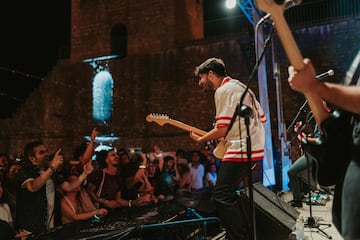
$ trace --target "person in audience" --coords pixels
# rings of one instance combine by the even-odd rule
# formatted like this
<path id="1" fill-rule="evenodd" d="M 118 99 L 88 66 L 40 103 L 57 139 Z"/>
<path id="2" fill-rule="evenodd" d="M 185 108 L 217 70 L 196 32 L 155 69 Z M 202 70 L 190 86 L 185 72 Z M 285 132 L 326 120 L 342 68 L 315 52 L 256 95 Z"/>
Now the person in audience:
<path id="1" fill-rule="evenodd" d="M 6 191 L 8 197 L 8 201 L 12 215 L 12 216 L 15 221 L 16 217 L 16 201 L 17 193 L 19 188 L 17 182 L 18 175 L 21 169 L 22 169 L 22 165 L 18 162 L 15 162 L 10 165 L 9 170 L 9 171 L 5 180 L 5 186 L 6 184 L 5 193 Z"/>
<path id="2" fill-rule="evenodd" d="M 217 169 L 215 163 L 213 163 L 209 165 L 209 170 L 206 174 L 205 181 L 205 186 L 212 188 L 215 187 L 217 180 Z"/>
<path id="3" fill-rule="evenodd" d="M 107 209 L 104 208 L 96 209 L 86 191 L 81 185 L 69 192 L 65 192 L 61 200 L 62 223 L 64 224 L 69 223 L 74 221 L 90 219 L 98 217 L 104 217 L 107 213 Z M 78 177 L 75 175 L 71 175 L 68 179 L 69 182 L 77 181 Z"/>
<path id="4" fill-rule="evenodd" d="M 119 153 L 119 169 L 118 167 L 121 176 L 123 176 L 127 173 L 123 172 L 126 171 L 126 167 L 131 161 L 129 153 L 125 150 L 121 150 Z"/>
<path id="5" fill-rule="evenodd" d="M 16 221 L 18 229 L 23 229 L 36 235 L 61 224 L 61 218 L 57 213 L 61 211 L 55 208 L 61 205 L 56 201 L 61 199 L 57 195 L 56 187 L 60 187 L 63 192 L 68 192 L 79 186 L 93 170 L 91 164 L 84 165 L 82 173 L 77 180 L 70 183 L 60 177 L 57 170 L 63 163 L 63 157 L 61 154 L 61 149 L 58 149 L 50 163 L 48 150 L 42 141 L 38 140 L 26 144 L 24 150 L 24 155 L 25 159 L 28 163 L 19 173 L 18 179 L 19 187 L 17 196 L 16 215 L 17 219 Z"/>
<path id="6" fill-rule="evenodd" d="M 175 160 L 173 156 L 167 156 L 165 157 L 160 157 L 159 159 L 159 163 L 160 175 L 158 179 L 156 192 L 155 193 L 159 200 L 169 200 L 173 198 L 177 188 L 177 179 L 180 178 L 176 175 L 177 171 L 175 169 Z"/>
<path id="7" fill-rule="evenodd" d="M 8 200 L 7 195 L 5 191 L 5 182 L 4 180 L 0 180 L 0 220 L 2 220 L 8 223 L 11 228 L 14 228 L 14 223 L 10 209 L 9 205 L 8 204 Z"/>
<path id="8" fill-rule="evenodd" d="M 191 190 L 191 184 L 190 169 L 187 163 L 180 161 L 180 163 L 177 163 L 177 166 L 176 171 L 177 169 L 179 179 L 178 180 L 178 190 L 182 190 L 189 191 Z"/>
<path id="9" fill-rule="evenodd" d="M 201 163 L 200 162 L 200 152 L 198 151 L 193 151 L 192 154 L 191 158 L 191 162 L 189 164 L 190 171 L 191 185 L 192 190 L 199 190 L 203 188 L 204 187 L 204 183 L 203 181 L 205 173 L 205 168 L 203 164 Z"/>
<path id="10" fill-rule="evenodd" d="M 94 148 L 96 137 L 97 137 L 99 133 L 97 129 L 98 128 L 93 128 L 90 137 L 90 141 L 88 142 L 84 141 L 74 149 L 73 154 L 73 160 L 70 161 L 70 170 L 71 174 L 78 176 L 80 175 L 82 171 L 82 167 L 92 160 L 92 157 L 94 153 Z"/>
<path id="11" fill-rule="evenodd" d="M 15 230 L 5 221 L 0 219 L 0 239 L 9 240 L 14 239 L 15 237 Z M 25 235 L 24 236 L 25 238 Z"/>
<path id="12" fill-rule="evenodd" d="M 163 151 L 161 147 L 158 145 L 154 145 L 153 148 L 153 152 L 150 152 L 149 155 L 149 160 L 150 162 L 159 161 L 159 158 L 164 157 L 163 155 Z"/>
<path id="13" fill-rule="evenodd" d="M 110 149 L 108 150 L 102 150 L 96 153 L 96 161 L 98 161 L 100 168 L 99 170 L 91 174 L 88 179 L 88 185 L 87 189 L 90 196 L 95 204 L 99 208 L 114 209 L 127 206 L 132 207 L 132 200 L 127 200 L 122 197 L 122 190 L 124 187 L 124 183 L 119 171 L 119 156 L 115 150 L 116 149 Z"/>
<path id="14" fill-rule="evenodd" d="M 6 175 L 8 171 L 9 162 L 9 158 L 7 154 L 3 153 L 0 153 L 0 180 L 2 179 L 3 181 L 6 177 Z"/>
<path id="15" fill-rule="evenodd" d="M 154 195 L 154 189 L 150 182 L 149 182 L 148 178 L 146 174 L 146 164 L 147 160 L 145 154 L 136 154 L 134 161 L 128 164 L 124 167 L 123 176 L 125 183 L 125 187 L 122 192 L 123 198 L 127 200 L 132 200 L 132 205 L 140 205 L 147 204 L 152 202 L 157 203 L 157 199 Z"/>
<path id="16" fill-rule="evenodd" d="M 177 164 L 184 164 L 188 165 L 188 161 L 185 156 L 185 151 L 181 149 L 178 149 L 176 152 L 176 160 Z"/>
<path id="17" fill-rule="evenodd" d="M 152 186 L 155 192 L 155 189 L 157 189 L 157 179 L 159 178 L 160 172 L 159 168 L 157 167 L 155 163 L 148 161 L 146 166 L 146 170 L 145 173 L 147 177 L 149 182 Z"/>
<path id="18" fill-rule="evenodd" d="M 88 181 L 88 185 L 87 189 L 90 196 L 95 204 L 96 208 L 103 208 L 112 209 L 117 208 L 123 206 L 128 206 L 127 201 L 121 198 L 121 191 L 123 187 L 123 182 L 118 170 L 119 162 L 119 157 L 115 149 L 110 149 L 108 150 L 102 150 L 96 153 L 96 161 L 98 162 L 100 169 L 89 176 Z"/>

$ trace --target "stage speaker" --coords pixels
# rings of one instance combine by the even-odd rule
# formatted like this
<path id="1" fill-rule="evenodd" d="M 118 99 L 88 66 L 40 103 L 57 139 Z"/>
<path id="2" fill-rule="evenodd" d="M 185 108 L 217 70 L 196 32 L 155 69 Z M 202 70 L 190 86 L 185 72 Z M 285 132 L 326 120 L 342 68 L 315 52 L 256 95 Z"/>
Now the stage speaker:
<path id="1" fill-rule="evenodd" d="M 256 235 L 258 240 L 264 240 L 273 239 L 280 240 L 284 239 L 285 240 L 289 239 L 289 236 L 293 230 L 296 222 L 296 220 L 300 213 L 289 204 L 276 195 L 276 194 L 264 186 L 260 183 L 253 183 L 253 197 L 255 209 Z M 241 193 L 241 198 L 246 200 L 242 202 L 249 204 L 249 189 L 245 188 Z"/>

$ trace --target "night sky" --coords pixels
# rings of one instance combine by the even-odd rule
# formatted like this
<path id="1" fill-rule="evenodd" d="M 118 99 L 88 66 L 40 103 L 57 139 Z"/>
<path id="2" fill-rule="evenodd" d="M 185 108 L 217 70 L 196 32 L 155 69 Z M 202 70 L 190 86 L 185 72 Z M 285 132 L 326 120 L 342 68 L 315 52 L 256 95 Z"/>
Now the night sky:
<path id="1" fill-rule="evenodd" d="M 0 21 L 1 26 L 0 55 L 0 118 L 8 118 L 21 106 L 32 91 L 46 75 L 56 63 L 58 56 L 58 49 L 64 46 L 69 46 L 70 42 L 70 0 L 57 0 L 53 1 L 38 0 L 36 1 L 16 0 L 4 1 L 1 8 Z"/>

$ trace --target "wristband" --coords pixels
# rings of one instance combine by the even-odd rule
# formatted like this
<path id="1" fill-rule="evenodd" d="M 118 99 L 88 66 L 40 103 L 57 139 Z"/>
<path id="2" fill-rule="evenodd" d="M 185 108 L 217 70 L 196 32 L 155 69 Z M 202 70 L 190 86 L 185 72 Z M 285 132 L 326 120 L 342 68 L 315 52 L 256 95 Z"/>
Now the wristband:
<path id="1" fill-rule="evenodd" d="M 131 207 L 132 207 L 132 200 L 129 200 L 128 202 L 128 206 Z"/>
<path id="2" fill-rule="evenodd" d="M 147 167 L 144 165 L 139 165 L 139 169 L 145 169 Z"/>

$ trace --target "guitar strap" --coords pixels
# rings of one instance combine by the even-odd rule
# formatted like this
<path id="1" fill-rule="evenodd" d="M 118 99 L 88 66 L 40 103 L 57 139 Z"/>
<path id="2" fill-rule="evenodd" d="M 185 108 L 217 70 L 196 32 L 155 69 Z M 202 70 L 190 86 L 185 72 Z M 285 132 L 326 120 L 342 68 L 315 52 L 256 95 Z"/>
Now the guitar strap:
<path id="1" fill-rule="evenodd" d="M 350 66 L 349 70 L 347 72 L 345 77 L 343 81 L 343 85 L 350 85 L 354 83 L 354 79 L 357 71 L 359 67 L 360 61 L 360 48 L 359 50 L 351 65 Z M 360 85 L 360 80 L 358 79 L 356 83 L 357 87 L 358 86 Z"/>
<path id="2" fill-rule="evenodd" d="M 359 74 L 360 68 L 359 69 L 360 61 L 360 50 L 359 50 L 348 71 L 346 75 L 345 82 L 347 84 L 353 84 L 357 86 L 360 86 L 360 74 Z M 353 144 L 358 148 L 360 147 L 360 117 L 357 113 L 357 115 L 354 114 L 354 118 L 355 118 L 352 136 L 353 140 Z M 356 75 L 359 75 L 356 82 L 355 84 L 354 82 L 356 78 Z"/>

